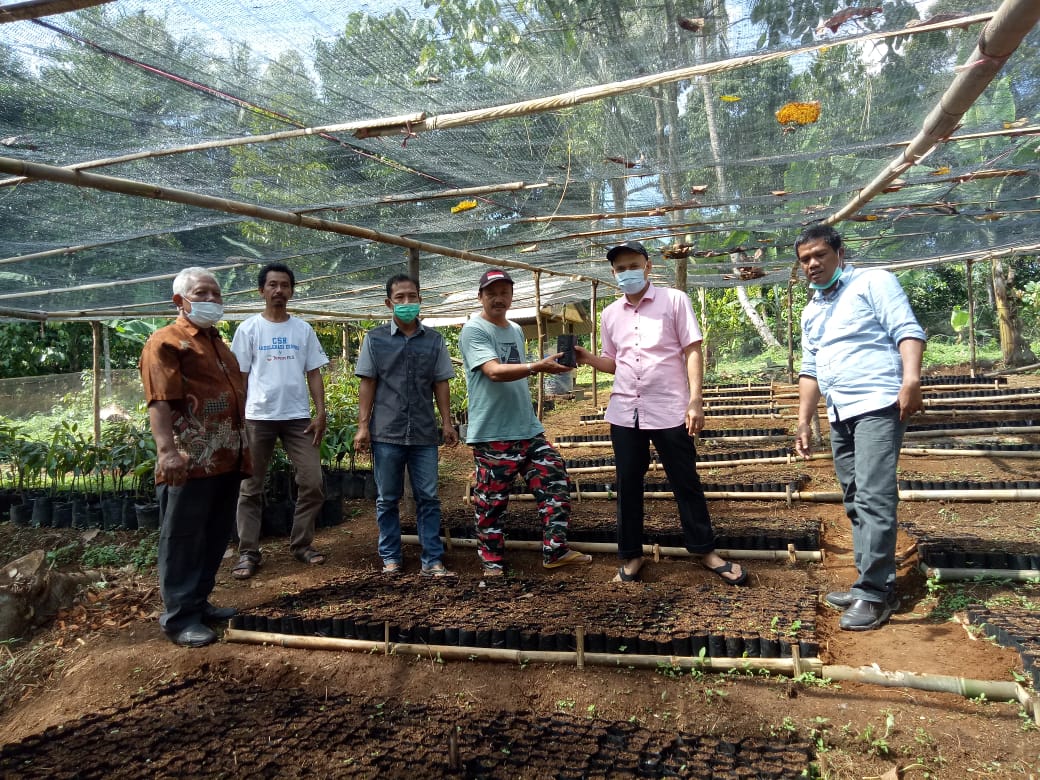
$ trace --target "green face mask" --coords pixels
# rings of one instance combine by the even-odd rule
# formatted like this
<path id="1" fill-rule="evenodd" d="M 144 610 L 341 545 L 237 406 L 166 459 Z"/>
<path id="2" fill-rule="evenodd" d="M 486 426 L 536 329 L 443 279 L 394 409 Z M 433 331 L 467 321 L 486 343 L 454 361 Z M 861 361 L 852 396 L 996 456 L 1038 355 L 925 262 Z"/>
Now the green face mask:
<path id="1" fill-rule="evenodd" d="M 394 304 L 393 309 L 394 316 L 401 322 L 405 324 L 409 324 L 417 318 L 420 310 L 420 303 L 407 303 L 405 304 Z"/>

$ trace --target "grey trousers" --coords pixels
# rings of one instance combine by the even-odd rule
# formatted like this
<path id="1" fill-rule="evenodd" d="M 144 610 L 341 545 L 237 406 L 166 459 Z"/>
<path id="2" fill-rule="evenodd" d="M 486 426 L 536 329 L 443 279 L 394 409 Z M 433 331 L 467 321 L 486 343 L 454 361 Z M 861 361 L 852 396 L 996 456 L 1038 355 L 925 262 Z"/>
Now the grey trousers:
<path id="1" fill-rule="evenodd" d="M 323 474 L 320 461 L 320 448 L 312 444 L 312 435 L 304 432 L 310 423 L 309 419 L 281 421 L 263 421 L 247 420 L 246 425 L 253 466 L 253 475 L 242 482 L 238 502 L 237 527 L 240 541 L 239 552 L 259 552 L 263 487 L 266 474 L 276 443 L 280 440 L 295 470 L 298 493 L 290 541 L 290 552 L 295 553 L 308 549 L 314 539 L 316 522 L 324 500 Z"/>
<path id="2" fill-rule="evenodd" d="M 843 494 L 844 507 L 852 525 L 854 559 L 858 576 L 850 591 L 854 598 L 878 602 L 884 601 L 894 588 L 896 569 L 897 506 L 898 502 L 897 465 L 906 423 L 899 420 L 899 407 L 894 405 L 885 409 L 866 413 L 845 421 L 831 423 L 831 443 L 835 469 Z"/>
<path id="3" fill-rule="evenodd" d="M 201 622 L 204 607 L 215 584 L 216 575 L 228 545 L 235 518 L 235 512 L 241 475 L 234 473 L 188 480 L 183 486 L 157 485 L 157 492 L 161 521 L 158 548 L 158 569 L 160 592 L 165 607 L 158 621 L 165 632 L 173 634 Z"/>

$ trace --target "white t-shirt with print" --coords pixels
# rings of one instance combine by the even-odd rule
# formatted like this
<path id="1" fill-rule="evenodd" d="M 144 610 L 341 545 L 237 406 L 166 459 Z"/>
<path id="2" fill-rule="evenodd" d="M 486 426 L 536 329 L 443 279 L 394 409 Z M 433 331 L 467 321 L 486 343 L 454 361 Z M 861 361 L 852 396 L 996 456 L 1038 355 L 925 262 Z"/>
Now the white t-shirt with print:
<path id="1" fill-rule="evenodd" d="M 234 334 L 231 347 L 238 361 L 242 372 L 248 374 L 246 418 L 252 420 L 290 420 L 311 418 L 310 397 L 306 377 L 307 372 L 325 365 L 329 362 L 312 328 L 307 322 L 292 316 L 285 322 L 270 322 L 258 314 L 243 321 Z"/>

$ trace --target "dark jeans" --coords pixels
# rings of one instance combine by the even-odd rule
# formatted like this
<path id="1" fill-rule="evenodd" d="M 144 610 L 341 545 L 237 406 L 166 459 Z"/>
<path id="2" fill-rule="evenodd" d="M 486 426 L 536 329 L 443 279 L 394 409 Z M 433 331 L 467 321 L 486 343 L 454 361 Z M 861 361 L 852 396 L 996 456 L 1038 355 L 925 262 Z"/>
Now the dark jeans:
<path id="1" fill-rule="evenodd" d="M 854 560 L 859 577 L 850 590 L 854 598 L 880 602 L 886 600 L 894 587 L 896 571 L 897 506 L 898 502 L 897 465 L 906 422 L 899 420 L 898 406 L 892 406 L 882 410 L 863 414 L 849 420 L 831 423 L 830 437 L 836 474 L 843 491 L 844 508 L 852 524 Z"/>
<path id="2" fill-rule="evenodd" d="M 610 429 L 617 476 L 617 525 L 618 557 L 624 560 L 641 557 L 643 552 L 644 504 L 644 478 L 650 463 L 650 442 L 654 445 L 665 471 L 677 504 L 686 549 L 692 554 L 705 554 L 715 550 L 715 540 L 706 500 L 696 469 L 696 447 L 685 426 L 666 429 L 647 429 L 623 427 L 612 424 Z"/>
<path id="3" fill-rule="evenodd" d="M 181 486 L 158 485 L 157 492 L 161 521 L 158 549 L 158 569 L 160 591 L 165 610 L 158 620 L 164 631 L 171 634 L 201 622 L 204 607 L 215 584 L 216 575 L 229 542 L 235 520 L 241 474 L 235 473 L 190 480 Z"/>

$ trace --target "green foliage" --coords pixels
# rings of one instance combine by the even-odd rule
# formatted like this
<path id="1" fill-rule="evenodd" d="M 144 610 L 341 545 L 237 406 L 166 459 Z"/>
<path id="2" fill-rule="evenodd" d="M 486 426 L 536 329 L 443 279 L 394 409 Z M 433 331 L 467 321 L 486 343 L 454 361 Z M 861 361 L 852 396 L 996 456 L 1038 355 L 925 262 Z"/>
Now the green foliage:
<path id="1" fill-rule="evenodd" d="M 132 565 L 138 572 L 153 568 L 157 562 L 158 533 L 153 533 L 133 543 L 129 542 L 123 543 L 111 542 L 88 545 L 83 551 L 80 564 L 85 568 L 121 568 Z"/>

